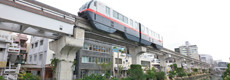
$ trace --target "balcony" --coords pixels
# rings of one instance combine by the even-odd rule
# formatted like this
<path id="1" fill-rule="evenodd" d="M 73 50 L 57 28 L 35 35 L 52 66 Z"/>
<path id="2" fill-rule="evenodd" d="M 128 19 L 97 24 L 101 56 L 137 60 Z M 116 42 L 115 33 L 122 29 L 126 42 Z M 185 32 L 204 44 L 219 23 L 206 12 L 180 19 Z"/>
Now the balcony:
<path id="1" fill-rule="evenodd" d="M 28 40 L 27 35 L 19 34 L 18 33 L 18 37 L 20 40 L 24 40 L 27 41 Z"/>
<path id="2" fill-rule="evenodd" d="M 8 49 L 8 53 L 9 52 L 17 53 L 20 52 L 20 48 L 19 48 L 18 44 L 15 43 L 11 43 Z"/>
<path id="3" fill-rule="evenodd" d="M 27 48 L 25 47 L 21 47 L 20 50 L 25 50 L 26 52 Z"/>
<path id="4" fill-rule="evenodd" d="M 160 64 L 160 60 L 159 59 L 156 59 L 152 60 L 153 64 Z"/>

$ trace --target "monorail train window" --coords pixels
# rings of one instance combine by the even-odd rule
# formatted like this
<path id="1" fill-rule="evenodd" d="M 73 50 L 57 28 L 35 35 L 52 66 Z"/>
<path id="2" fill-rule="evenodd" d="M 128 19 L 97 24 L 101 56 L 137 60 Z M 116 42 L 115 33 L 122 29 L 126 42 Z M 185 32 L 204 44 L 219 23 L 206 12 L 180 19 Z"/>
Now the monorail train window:
<path id="1" fill-rule="evenodd" d="M 124 17 L 124 22 L 127 23 L 128 23 L 128 18 L 126 17 Z"/>
<path id="2" fill-rule="evenodd" d="M 135 22 L 134 27 L 136 30 L 139 30 L 138 26 L 139 28 L 138 23 L 138 22 Z"/>
<path id="3" fill-rule="evenodd" d="M 124 21 L 124 16 L 120 14 L 119 15 L 119 20 Z"/>
<path id="4" fill-rule="evenodd" d="M 149 34 L 148 30 L 150 30 L 146 27 L 145 33 L 148 34 Z"/>
<path id="5" fill-rule="evenodd" d="M 113 11 L 113 17 L 118 19 L 118 13 L 115 11 Z"/>
<path id="6" fill-rule="evenodd" d="M 148 31 L 149 36 L 151 36 L 151 30 L 149 28 Z"/>
<path id="7" fill-rule="evenodd" d="M 109 17 L 110 15 L 110 8 L 106 6 L 106 13 Z"/>
<path id="8" fill-rule="evenodd" d="M 151 31 L 151 36 L 155 37 L 154 36 L 154 32 L 152 31 Z"/>
<path id="9" fill-rule="evenodd" d="M 97 1 L 95 1 L 94 4 L 94 6 L 97 6 Z"/>
<path id="10" fill-rule="evenodd" d="M 132 28 L 133 26 L 133 20 L 130 19 L 130 24 Z"/>
<path id="11" fill-rule="evenodd" d="M 141 25 L 141 32 L 144 32 L 145 34 L 145 26 L 143 25 Z"/>

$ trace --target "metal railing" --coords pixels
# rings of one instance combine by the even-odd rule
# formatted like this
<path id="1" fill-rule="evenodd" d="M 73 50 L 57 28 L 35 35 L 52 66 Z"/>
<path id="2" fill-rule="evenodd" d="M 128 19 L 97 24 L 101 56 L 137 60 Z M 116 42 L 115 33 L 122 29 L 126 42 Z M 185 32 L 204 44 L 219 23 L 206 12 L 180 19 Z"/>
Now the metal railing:
<path id="1" fill-rule="evenodd" d="M 20 5 L 21 5 L 20 8 L 26 8 L 24 9 L 29 8 L 31 9 L 28 9 L 28 10 L 39 11 L 38 13 L 42 14 L 46 15 L 44 14 L 48 14 L 54 16 L 56 16 L 51 18 L 59 17 L 57 18 L 61 19 L 59 18 L 70 21 L 73 23 L 75 22 L 76 16 L 76 15 L 66 12 L 56 8 L 50 6 L 34 0 L 0 0 L 0 3 L 6 4 L 11 6 L 13 5 L 14 7 Z M 21 7 L 24 6 L 26 7 Z"/>

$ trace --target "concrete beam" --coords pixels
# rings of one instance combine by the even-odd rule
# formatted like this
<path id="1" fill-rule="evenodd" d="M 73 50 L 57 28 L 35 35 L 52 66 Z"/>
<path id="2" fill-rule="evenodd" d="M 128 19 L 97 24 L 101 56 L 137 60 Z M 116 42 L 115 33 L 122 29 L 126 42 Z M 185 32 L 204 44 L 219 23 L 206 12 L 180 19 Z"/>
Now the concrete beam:
<path id="1" fill-rule="evenodd" d="M 64 36 L 59 39 L 55 41 L 50 42 L 50 49 L 54 51 L 56 55 L 55 54 L 55 58 L 59 59 L 60 61 L 61 62 L 57 62 L 55 78 L 57 79 L 55 80 L 72 80 L 73 76 L 73 72 L 72 68 L 73 62 L 75 58 L 76 54 L 77 51 L 81 49 L 84 43 L 84 37 L 85 31 L 83 29 L 75 28 L 74 29 L 74 37 Z"/>

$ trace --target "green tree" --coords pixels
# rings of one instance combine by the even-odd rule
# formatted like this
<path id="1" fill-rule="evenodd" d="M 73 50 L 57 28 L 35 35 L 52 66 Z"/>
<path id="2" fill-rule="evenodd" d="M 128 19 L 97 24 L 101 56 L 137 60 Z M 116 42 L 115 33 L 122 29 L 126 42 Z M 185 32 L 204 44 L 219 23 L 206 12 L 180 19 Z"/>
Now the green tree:
<path id="1" fill-rule="evenodd" d="M 228 68 L 225 70 L 224 74 L 222 76 L 224 80 L 229 80 L 227 78 L 229 78 L 230 75 L 230 63 L 229 64 L 227 64 L 227 66 Z M 226 79 L 225 78 L 226 78 Z"/>
<path id="2" fill-rule="evenodd" d="M 142 66 L 137 64 L 133 64 L 129 67 L 131 68 L 128 70 L 128 78 L 130 78 L 132 80 L 144 80 L 144 74 L 142 68 Z"/>
<path id="3" fill-rule="evenodd" d="M 124 67 L 120 65 L 118 65 L 118 75 L 117 73 L 118 78 L 119 78 L 123 77 L 121 75 L 121 73 Z"/>
<path id="4" fill-rule="evenodd" d="M 156 78 L 156 71 L 154 67 L 153 66 L 152 71 L 149 67 L 148 70 L 146 72 L 146 79 L 149 80 L 155 80 Z"/>

